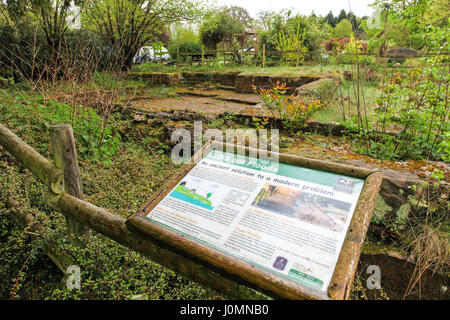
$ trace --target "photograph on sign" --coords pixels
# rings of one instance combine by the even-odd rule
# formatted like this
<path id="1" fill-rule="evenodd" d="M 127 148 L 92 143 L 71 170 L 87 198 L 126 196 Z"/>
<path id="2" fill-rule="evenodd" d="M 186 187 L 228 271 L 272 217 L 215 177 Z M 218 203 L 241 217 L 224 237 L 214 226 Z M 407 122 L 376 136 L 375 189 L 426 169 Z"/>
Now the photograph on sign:
<path id="1" fill-rule="evenodd" d="M 276 274 L 286 279 L 325 293 L 331 281 L 347 231 L 364 184 L 363 179 L 282 163 L 273 163 L 269 161 L 217 150 L 210 150 L 167 194 L 162 200 L 147 213 L 146 219 L 176 232 Z"/>

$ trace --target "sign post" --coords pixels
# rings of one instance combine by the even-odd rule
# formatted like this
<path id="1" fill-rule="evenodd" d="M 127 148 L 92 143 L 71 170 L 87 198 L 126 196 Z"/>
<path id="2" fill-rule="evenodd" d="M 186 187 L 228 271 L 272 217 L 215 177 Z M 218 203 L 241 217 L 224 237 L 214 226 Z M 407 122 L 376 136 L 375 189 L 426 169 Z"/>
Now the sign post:
<path id="1" fill-rule="evenodd" d="M 149 236 L 163 243 L 174 250 L 212 267 L 244 284 L 275 297 L 294 299 L 348 299 L 360 254 L 382 178 L 382 173 L 348 166 L 277 153 L 279 162 L 249 155 L 261 154 L 259 150 L 241 146 L 213 143 L 209 143 L 192 159 L 199 159 L 198 163 L 187 164 L 171 179 L 134 215 L 126 221 L 129 229 Z"/>

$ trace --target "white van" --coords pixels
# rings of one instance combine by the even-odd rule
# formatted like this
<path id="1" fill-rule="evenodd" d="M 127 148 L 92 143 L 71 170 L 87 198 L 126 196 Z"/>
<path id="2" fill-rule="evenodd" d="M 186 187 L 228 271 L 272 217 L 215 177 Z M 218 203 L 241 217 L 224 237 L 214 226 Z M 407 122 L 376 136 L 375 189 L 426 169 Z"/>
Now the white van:
<path id="1" fill-rule="evenodd" d="M 136 64 L 142 63 L 150 61 L 154 61 L 167 60 L 171 59 L 171 57 L 166 48 L 162 47 L 161 48 L 161 49 L 155 52 L 155 51 L 152 46 L 143 46 L 145 47 L 141 47 L 133 58 L 133 63 Z"/>

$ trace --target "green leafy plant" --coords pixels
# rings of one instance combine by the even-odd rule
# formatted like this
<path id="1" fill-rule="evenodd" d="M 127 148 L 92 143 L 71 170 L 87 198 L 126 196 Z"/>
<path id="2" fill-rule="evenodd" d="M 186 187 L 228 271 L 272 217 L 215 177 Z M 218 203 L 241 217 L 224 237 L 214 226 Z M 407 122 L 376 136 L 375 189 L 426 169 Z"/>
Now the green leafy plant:
<path id="1" fill-rule="evenodd" d="M 202 50 L 202 46 L 200 42 L 198 41 L 187 41 L 178 43 L 171 44 L 168 48 L 168 50 L 172 59 L 179 61 L 185 61 L 187 60 L 189 56 L 188 54 L 192 54 L 194 53 L 201 54 Z"/>
<path id="2" fill-rule="evenodd" d="M 267 117 L 261 117 L 263 118 L 253 116 L 252 118 L 252 122 L 255 127 L 259 129 L 264 129 L 267 125 L 269 122 L 269 118 Z"/>
<path id="3" fill-rule="evenodd" d="M 446 132 L 444 136 L 446 136 L 438 146 L 437 151 L 440 154 L 443 161 L 450 162 L 450 132 Z"/>
<path id="4" fill-rule="evenodd" d="M 298 130 L 304 127 L 306 123 L 306 121 L 310 119 L 314 113 L 321 109 L 323 105 L 320 100 L 313 99 L 309 100 L 300 98 L 293 95 L 286 95 L 287 87 L 286 89 L 286 84 L 282 84 L 278 81 L 269 89 L 259 88 L 254 85 L 252 85 L 254 92 L 260 96 L 268 110 L 272 113 L 273 116 L 283 119 L 285 126 L 292 130 Z"/>
<path id="5" fill-rule="evenodd" d="M 357 123 L 367 123 L 365 130 L 359 134 L 361 143 L 364 147 L 367 155 L 374 157 L 397 160 L 414 159 L 442 160 L 448 161 L 448 143 L 450 127 L 449 116 L 450 107 L 448 102 L 450 77 L 448 59 L 440 53 L 449 51 L 449 43 L 448 28 L 432 28 L 427 38 L 428 48 L 438 54 L 418 59 L 414 66 L 387 74 L 381 86 L 381 93 L 377 100 L 378 107 L 372 115 L 372 119 L 360 116 Z"/>
<path id="6" fill-rule="evenodd" d="M 390 130 L 397 130 L 396 141 L 392 140 L 394 157 L 400 159 L 412 158 L 417 159 L 424 158 L 439 159 L 446 143 L 446 137 L 444 133 L 450 130 L 448 119 L 448 83 L 450 79 L 447 69 L 427 63 L 423 68 L 416 68 L 406 72 L 399 72 L 392 74 L 383 88 L 384 93 L 378 100 L 379 108 L 375 115 L 377 131 L 384 133 Z M 379 138 L 379 135 L 375 135 L 375 139 Z"/>
<path id="7" fill-rule="evenodd" d="M 305 27 L 300 35 L 300 25 L 297 25 L 295 32 L 291 32 L 287 34 L 282 31 L 279 33 L 279 37 L 277 41 L 277 49 L 281 51 L 284 61 L 290 62 L 294 60 L 296 66 L 305 61 L 308 52 L 308 48 L 304 45 L 306 32 Z"/>
<path id="8" fill-rule="evenodd" d="M 119 150 L 122 140 L 118 131 L 119 121 L 119 115 L 113 114 L 110 118 L 106 119 L 100 116 L 94 109 L 80 106 L 72 106 L 53 100 L 42 99 L 42 97 L 22 92 L 14 96 L 14 100 L 8 99 L 0 99 L 0 121 L 19 126 L 34 126 L 39 128 L 43 131 L 47 131 L 51 125 L 60 124 L 68 124 L 72 125 L 76 142 L 78 143 L 77 150 L 83 158 L 85 157 L 97 162 L 101 161 L 108 162 L 108 158 L 113 155 Z M 9 118 L 10 114 L 14 114 L 14 119 Z M 8 92 L 4 91 L 6 97 L 8 97 Z"/>

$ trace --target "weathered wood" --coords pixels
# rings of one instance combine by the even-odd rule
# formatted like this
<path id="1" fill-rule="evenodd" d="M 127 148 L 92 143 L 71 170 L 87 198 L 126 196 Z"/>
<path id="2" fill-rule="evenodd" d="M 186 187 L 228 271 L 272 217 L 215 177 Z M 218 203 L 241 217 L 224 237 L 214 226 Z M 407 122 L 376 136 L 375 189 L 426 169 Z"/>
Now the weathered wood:
<path id="1" fill-rule="evenodd" d="M 89 203 L 71 196 L 65 193 L 58 195 L 48 192 L 46 196 L 47 203 L 53 208 L 71 219 L 76 220 L 86 226 L 119 243 L 184 276 L 203 285 L 207 286 L 222 293 L 230 298 L 247 299 L 268 299 L 269 296 L 253 289 L 251 284 L 241 284 L 234 278 L 207 264 L 200 260 L 196 261 L 195 257 L 180 251 L 168 247 L 159 241 L 148 236 L 130 231 L 125 223 L 126 219 L 111 213 L 104 209 L 95 206 Z"/>
<path id="2" fill-rule="evenodd" d="M 8 199 L 6 204 L 8 208 L 14 211 L 14 216 L 19 223 L 23 228 L 29 228 L 30 231 L 36 233 L 38 236 L 45 237 L 47 231 L 40 223 L 36 223 L 34 217 L 30 214 L 25 213 L 25 211 L 23 207 L 20 203 L 13 199 Z M 72 265 L 73 259 L 71 255 L 66 251 L 61 249 L 57 246 L 51 243 L 49 243 L 44 246 L 43 251 L 55 264 L 59 268 L 63 274 L 66 274 L 68 267 Z"/>
<path id="3" fill-rule="evenodd" d="M 327 297 L 320 292 L 309 288 L 301 284 L 289 285 L 290 281 L 273 273 L 257 268 L 253 265 L 231 256 L 209 246 L 201 245 L 178 233 L 171 231 L 156 224 L 144 218 L 172 189 L 176 185 L 196 166 L 196 162 L 201 160 L 212 148 L 225 151 L 235 147 L 236 151 L 248 153 L 250 148 L 243 146 L 238 146 L 230 144 L 223 144 L 212 141 L 207 143 L 191 158 L 196 160 L 186 164 L 170 179 L 159 189 L 149 201 L 142 206 L 138 213 L 126 221 L 127 226 L 133 231 L 137 232 L 143 236 L 148 235 L 168 245 L 173 250 L 178 250 L 182 252 L 186 252 L 192 256 L 198 261 L 202 261 L 220 270 L 225 274 L 230 274 L 235 277 L 237 282 L 246 283 L 250 283 L 259 290 L 265 292 L 270 292 L 273 296 L 291 299 L 327 299 Z"/>
<path id="4" fill-rule="evenodd" d="M 64 180 L 62 172 L 56 168 L 52 163 L 37 152 L 4 126 L 0 123 L 0 145 L 13 156 L 18 160 L 38 178 L 54 192 L 54 193 L 59 194 L 64 191 Z"/>
<path id="5" fill-rule="evenodd" d="M 273 293 L 277 296 L 290 299 L 340 299 L 347 298 L 359 257 L 360 252 L 370 220 L 376 196 L 382 180 L 382 173 L 347 165 L 337 164 L 286 154 L 278 154 L 279 162 L 324 171 L 345 175 L 366 180 L 346 236 L 336 268 L 333 285 L 332 296 L 289 280 L 239 259 L 231 256 L 215 248 L 197 242 L 179 233 L 170 230 L 148 220 L 146 216 L 194 167 L 196 163 L 189 163 L 182 167 L 177 174 L 167 181 L 141 209 L 127 221 L 127 225 L 131 230 L 148 235 L 181 251 L 186 252 L 197 258 L 225 271 L 237 277 L 238 281 L 244 281 L 252 283 L 260 290 Z M 200 160 L 213 148 L 217 150 L 230 151 L 244 155 L 255 154 L 256 149 L 241 145 L 212 142 L 206 144 L 192 159 Z M 341 274 L 351 275 L 343 278 Z M 345 293 L 341 288 L 348 289 Z M 268 152 L 269 157 L 273 154 Z"/>
<path id="6" fill-rule="evenodd" d="M 269 151 L 267 153 L 267 157 L 271 157 L 274 153 L 278 155 L 278 161 L 281 163 L 289 164 L 306 168 L 329 172 L 332 173 L 349 176 L 361 179 L 366 178 L 376 170 L 372 170 L 348 165 L 324 161 L 295 155 L 278 153 Z M 225 143 L 213 142 L 211 146 L 220 151 L 221 147 L 223 151 L 232 150 L 241 154 L 251 154 L 257 152 L 257 149 L 242 145 L 236 145 Z"/>
<path id="7" fill-rule="evenodd" d="M 262 56 L 262 67 L 265 68 L 266 64 L 266 45 L 267 44 L 263 43 Z"/>
<path id="8" fill-rule="evenodd" d="M 201 60 L 202 66 L 204 63 L 204 45 L 202 45 Z"/>
<path id="9" fill-rule="evenodd" d="M 82 200 L 83 197 L 80 173 L 78 163 L 75 144 L 72 127 L 69 125 L 53 125 L 50 129 L 55 165 L 59 169 L 63 171 L 64 179 L 65 192 Z M 85 245 L 83 241 L 79 238 L 88 232 L 88 228 L 71 219 L 66 218 L 67 227 L 70 235 L 70 239 L 73 244 L 81 247 Z"/>
<path id="10" fill-rule="evenodd" d="M 357 205 L 339 256 L 337 264 L 331 280 L 328 292 L 331 299 L 336 300 L 348 299 L 350 294 L 359 259 L 366 235 L 371 219 L 376 199 L 383 177 L 382 172 L 375 172 L 368 176 L 366 180 Z"/>

